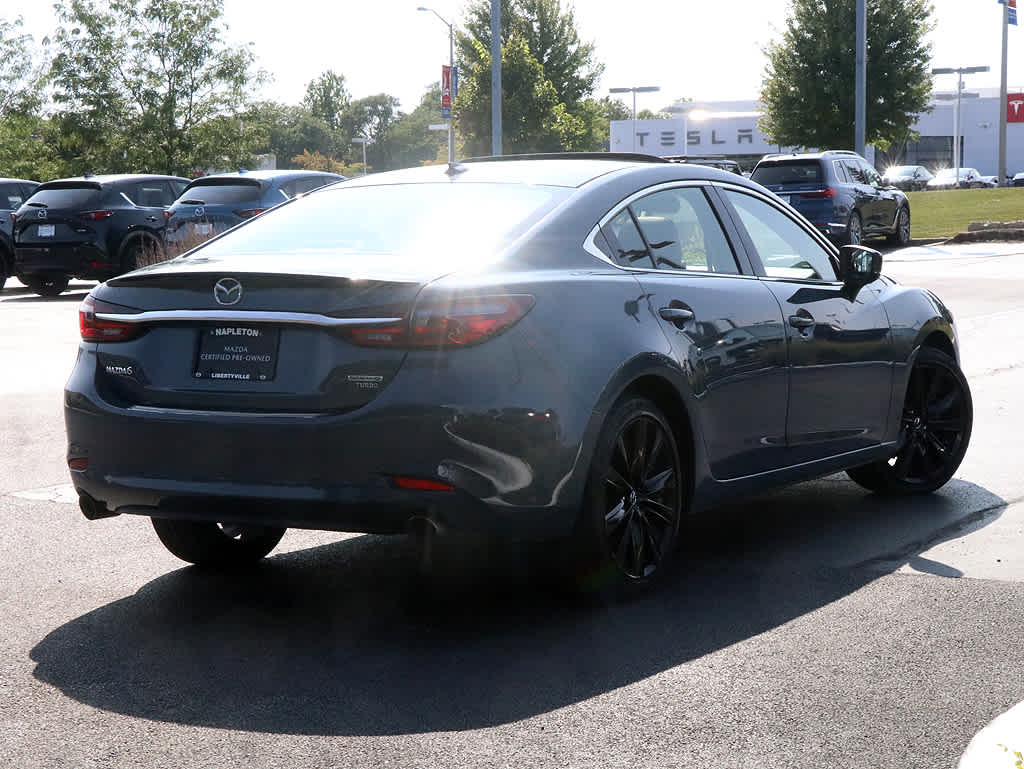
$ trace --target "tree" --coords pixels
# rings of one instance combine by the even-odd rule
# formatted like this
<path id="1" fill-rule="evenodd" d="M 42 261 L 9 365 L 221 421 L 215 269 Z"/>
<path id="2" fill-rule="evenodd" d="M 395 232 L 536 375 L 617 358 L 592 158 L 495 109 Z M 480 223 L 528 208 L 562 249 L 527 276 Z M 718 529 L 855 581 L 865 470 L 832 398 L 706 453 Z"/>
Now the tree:
<path id="1" fill-rule="evenodd" d="M 540 65 L 545 78 L 552 84 L 557 101 L 572 109 L 579 101 L 593 92 L 603 71 L 604 66 L 596 61 L 593 43 L 584 43 L 580 41 L 571 7 L 563 10 L 559 0 L 500 0 L 502 46 L 515 37 L 524 42 L 530 53 Z M 472 0 L 466 11 L 466 31 L 458 35 L 459 63 L 466 68 L 474 68 L 480 65 L 480 49 L 472 43 L 476 40 L 489 55 L 491 49 L 490 24 L 491 0 Z"/>
<path id="2" fill-rule="evenodd" d="M 437 162 L 442 152 L 446 159 L 447 132 L 429 130 L 429 125 L 438 122 L 440 118 L 441 91 L 439 84 L 435 82 L 427 89 L 416 108 L 410 114 L 400 114 L 389 133 L 391 152 L 388 166 L 380 165 L 379 169 L 410 167 Z"/>
<path id="3" fill-rule="evenodd" d="M 54 38 L 57 51 L 51 71 L 62 134 L 61 149 L 70 164 L 80 171 L 142 170 L 184 174 L 193 169 L 219 165 L 245 154 L 245 127 L 229 119 L 243 107 L 247 89 L 261 81 L 263 75 L 252 72 L 253 56 L 247 48 L 232 48 L 223 41 L 222 0 L 194 3 L 181 0 L 62 0 L 56 9 L 63 24 Z M 197 131 L 205 122 L 217 120 L 217 144 L 200 140 Z"/>
<path id="4" fill-rule="evenodd" d="M 327 70 L 319 76 L 308 83 L 303 105 L 314 116 L 320 119 L 333 129 L 340 129 L 344 114 L 351 104 L 351 97 L 346 88 L 344 75 L 338 74 L 331 70 Z"/>
<path id="5" fill-rule="evenodd" d="M 37 48 L 31 35 L 21 32 L 23 21 L 20 16 L 12 22 L 0 18 L 0 120 L 13 115 L 24 116 L 32 114 L 39 108 L 42 101 L 41 92 L 47 63 Z"/>
<path id="6" fill-rule="evenodd" d="M 765 48 L 768 59 L 761 99 L 765 112 L 758 125 L 772 144 L 830 149 L 849 148 L 854 146 L 855 80 L 855 0 L 794 0 L 783 38 Z M 931 86 L 929 70 L 930 46 L 924 39 L 933 27 L 929 0 L 867 0 L 867 76 L 866 141 L 883 149 L 893 143 L 905 140 L 918 113 L 927 110 Z"/>

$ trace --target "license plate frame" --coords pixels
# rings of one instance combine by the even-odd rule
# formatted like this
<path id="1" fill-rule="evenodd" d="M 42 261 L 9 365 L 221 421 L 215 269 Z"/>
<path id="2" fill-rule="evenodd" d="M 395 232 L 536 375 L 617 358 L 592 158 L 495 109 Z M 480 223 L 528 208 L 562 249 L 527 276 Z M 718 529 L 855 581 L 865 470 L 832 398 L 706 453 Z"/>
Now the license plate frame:
<path id="1" fill-rule="evenodd" d="M 192 234 L 198 236 L 209 236 L 213 234 L 213 227 L 212 223 L 206 222 L 193 222 L 191 225 Z"/>
<path id="2" fill-rule="evenodd" d="M 274 380 L 279 355 L 280 339 L 280 328 L 250 324 L 218 324 L 198 329 L 193 370 L 193 377 L 198 380 L 266 383 Z"/>
<path id="3" fill-rule="evenodd" d="M 39 224 L 37 227 L 37 237 L 55 237 L 55 224 Z"/>

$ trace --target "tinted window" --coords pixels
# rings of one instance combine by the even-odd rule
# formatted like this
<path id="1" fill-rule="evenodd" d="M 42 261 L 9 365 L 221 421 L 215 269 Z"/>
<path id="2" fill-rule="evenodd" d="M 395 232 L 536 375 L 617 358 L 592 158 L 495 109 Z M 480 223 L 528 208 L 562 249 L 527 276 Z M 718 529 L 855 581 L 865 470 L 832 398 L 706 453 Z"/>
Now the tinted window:
<path id="1" fill-rule="evenodd" d="M 169 206 L 173 201 L 169 185 L 159 180 L 134 183 L 125 190 L 125 194 L 136 205 L 142 207 L 162 207 Z"/>
<path id="2" fill-rule="evenodd" d="M 871 183 L 864 166 L 855 160 L 843 160 L 843 164 L 853 182 L 860 184 L 869 184 Z"/>
<path id="3" fill-rule="evenodd" d="M 793 220 L 781 211 L 757 198 L 731 190 L 723 190 L 725 194 L 734 206 L 756 249 L 768 276 L 795 279 L 835 281 L 836 277 L 828 252 L 809 234 Z"/>
<path id="4" fill-rule="evenodd" d="M 229 205 L 246 202 L 258 201 L 261 195 L 261 188 L 258 181 L 250 180 L 226 181 L 222 180 L 206 182 L 200 180 L 189 185 L 181 196 L 182 200 L 195 201 L 210 205 L 221 204 Z"/>
<path id="5" fill-rule="evenodd" d="M 76 209 L 89 204 L 100 197 L 100 189 L 98 185 L 80 184 L 64 184 L 54 187 L 37 189 L 27 202 L 36 203 L 51 208 L 61 208 Z"/>
<path id="6" fill-rule="evenodd" d="M 695 270 L 735 274 L 739 272 L 732 250 L 703 192 L 694 186 L 659 191 L 636 201 L 631 205 L 640 229 L 646 239 L 657 268 Z"/>
<path id="7" fill-rule="evenodd" d="M 637 228 L 630 210 L 626 208 L 619 212 L 601 228 L 608 243 L 612 249 L 611 258 L 618 263 L 624 266 L 637 266 L 651 268 L 653 264 L 645 243 Z"/>
<path id="8" fill-rule="evenodd" d="M 850 179 L 842 162 L 837 160 L 833 162 L 833 167 L 837 181 L 844 183 L 849 183 Z"/>
<path id="9" fill-rule="evenodd" d="M 752 180 L 766 186 L 794 184 L 818 184 L 822 182 L 822 173 L 820 162 L 816 160 L 794 160 L 790 161 L 781 161 L 758 165 L 750 176 Z"/>
<path id="10" fill-rule="evenodd" d="M 0 208 L 18 209 L 24 201 L 21 185 L 13 183 L 0 183 Z"/>
<path id="11" fill-rule="evenodd" d="M 348 187 L 342 186 L 296 200 L 242 226 L 228 236 L 210 243 L 196 252 L 204 257 L 235 253 L 257 254 L 295 251 L 324 252 L 340 260 L 350 260 L 356 269 L 362 264 L 371 265 L 382 261 L 396 271 L 415 268 L 423 258 L 454 267 L 486 261 L 490 253 L 526 231 L 573 191 L 569 189 L 540 186 L 465 183 L 461 184 L 412 184 Z M 184 196 L 189 199 L 200 190 L 188 190 Z"/>

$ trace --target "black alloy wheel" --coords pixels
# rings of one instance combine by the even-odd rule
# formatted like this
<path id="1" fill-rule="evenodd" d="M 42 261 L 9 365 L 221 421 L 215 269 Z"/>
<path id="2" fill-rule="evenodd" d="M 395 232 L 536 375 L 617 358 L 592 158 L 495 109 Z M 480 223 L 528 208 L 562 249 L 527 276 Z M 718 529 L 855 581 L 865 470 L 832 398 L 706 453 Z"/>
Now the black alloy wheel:
<path id="1" fill-rule="evenodd" d="M 684 506 L 686 478 L 677 441 L 666 417 L 656 404 L 645 398 L 632 398 L 619 404 L 608 417 L 595 453 L 587 494 L 585 521 L 583 573 L 578 585 L 586 592 L 619 595 L 624 591 L 640 589 L 663 575 L 676 554 Z"/>
<path id="2" fill-rule="evenodd" d="M 252 564 L 262 559 L 279 543 L 285 532 L 285 528 L 184 520 L 152 517 L 151 521 L 159 538 L 168 551 L 182 560 L 204 567 L 217 568 L 237 568 Z"/>
<path id="3" fill-rule="evenodd" d="M 889 459 L 849 470 L 848 474 L 855 482 L 872 491 L 889 494 L 929 493 L 944 485 L 955 473 L 965 454 L 969 443 L 973 420 L 973 407 L 968 383 L 954 359 L 935 348 L 922 348 L 911 371 L 901 421 L 901 429 L 897 452 Z"/>
<path id="4" fill-rule="evenodd" d="M 896 225 L 893 234 L 889 237 L 892 242 L 901 246 L 907 245 L 910 240 L 910 230 L 911 228 L 909 207 L 901 206 L 897 214 L 896 221 Z"/>
<path id="5" fill-rule="evenodd" d="M 859 245 L 862 241 L 862 221 L 859 213 L 855 211 L 850 214 L 847 227 L 846 238 L 846 243 L 852 245 Z"/>

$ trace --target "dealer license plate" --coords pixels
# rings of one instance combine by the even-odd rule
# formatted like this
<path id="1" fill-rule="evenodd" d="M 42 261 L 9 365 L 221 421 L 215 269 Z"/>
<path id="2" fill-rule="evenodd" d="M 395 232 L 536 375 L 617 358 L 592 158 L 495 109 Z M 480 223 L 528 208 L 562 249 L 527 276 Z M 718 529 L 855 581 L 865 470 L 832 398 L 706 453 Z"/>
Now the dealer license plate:
<path id="1" fill-rule="evenodd" d="M 191 225 L 193 234 L 204 236 L 210 235 L 212 233 L 213 227 L 211 223 L 194 223 Z"/>
<path id="2" fill-rule="evenodd" d="M 38 224 L 37 235 L 40 237 L 53 237 L 55 233 L 55 225 L 51 224 Z"/>
<path id="3" fill-rule="evenodd" d="M 279 329 L 259 326 L 222 325 L 201 329 L 193 376 L 198 379 L 265 382 L 273 379 L 275 375 L 280 333 Z"/>

